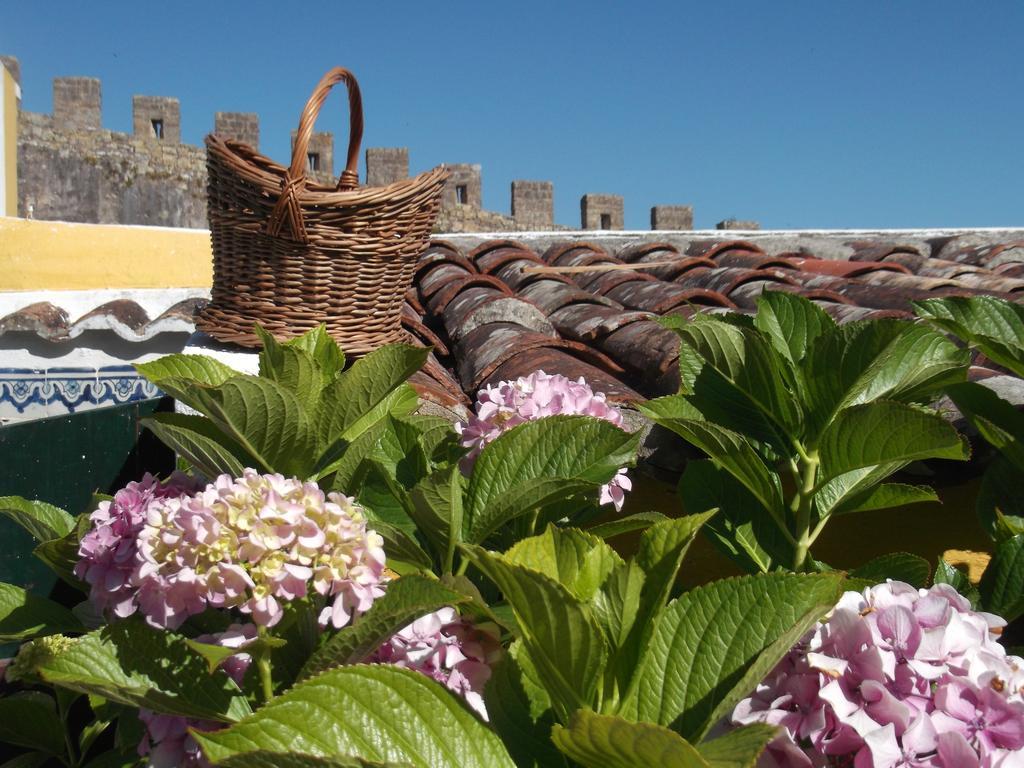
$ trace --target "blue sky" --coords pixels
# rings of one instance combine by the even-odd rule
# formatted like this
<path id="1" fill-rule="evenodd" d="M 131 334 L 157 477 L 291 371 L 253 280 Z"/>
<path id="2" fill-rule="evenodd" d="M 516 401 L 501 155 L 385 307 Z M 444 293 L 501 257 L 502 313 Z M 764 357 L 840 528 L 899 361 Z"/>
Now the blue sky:
<path id="1" fill-rule="evenodd" d="M 105 128 L 130 131 L 132 93 L 180 97 L 184 141 L 200 143 L 218 110 L 259 112 L 262 151 L 283 162 L 303 103 L 322 72 L 336 63 L 354 70 L 362 86 L 367 118 L 364 146 L 409 146 L 413 172 L 444 162 L 471 162 L 483 165 L 484 207 L 507 213 L 513 178 L 553 180 L 557 222 L 578 226 L 580 195 L 589 191 L 624 195 L 627 228 L 649 228 L 649 208 L 656 204 L 693 204 L 698 228 L 729 217 L 758 219 L 766 228 L 1024 226 L 1024 63 L 1021 52 L 1024 4 L 1015 0 L 981 2 L 790 0 L 735 2 L 333 2 L 303 2 L 84 2 L 8 3 L 0 12 L 0 51 L 20 58 L 25 109 L 49 112 L 53 76 L 88 75 L 102 78 Z M 345 141 L 344 97 L 327 107 L 318 126 Z"/>

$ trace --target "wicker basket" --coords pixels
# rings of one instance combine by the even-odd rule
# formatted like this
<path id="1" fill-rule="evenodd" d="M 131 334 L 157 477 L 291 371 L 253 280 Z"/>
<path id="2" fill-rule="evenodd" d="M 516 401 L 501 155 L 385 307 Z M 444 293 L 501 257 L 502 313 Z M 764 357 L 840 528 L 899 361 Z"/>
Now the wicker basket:
<path id="1" fill-rule="evenodd" d="M 197 327 L 218 340 L 253 347 L 261 345 L 253 330 L 256 322 L 280 339 L 298 335 L 323 323 L 348 355 L 358 355 L 405 337 L 400 324 L 403 297 L 412 280 L 416 262 L 426 247 L 440 206 L 442 187 L 449 173 L 442 167 L 383 187 L 358 187 L 358 158 L 363 127 L 360 91 L 352 73 L 335 67 L 320 80 L 302 113 L 289 169 L 283 168 L 245 144 L 211 135 L 206 138 L 208 161 L 208 211 L 214 259 L 213 299 L 197 319 Z M 350 112 L 350 132 L 346 166 L 335 189 L 306 178 L 307 150 L 317 116 L 330 88 L 343 81 L 348 87 Z"/>

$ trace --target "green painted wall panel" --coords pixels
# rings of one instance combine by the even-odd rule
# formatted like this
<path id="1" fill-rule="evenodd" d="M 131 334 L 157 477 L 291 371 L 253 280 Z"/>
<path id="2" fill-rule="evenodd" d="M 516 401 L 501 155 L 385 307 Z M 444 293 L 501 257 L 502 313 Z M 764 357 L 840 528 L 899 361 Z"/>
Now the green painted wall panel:
<path id="1" fill-rule="evenodd" d="M 76 515 L 86 511 L 93 492 L 110 493 L 146 472 L 166 474 L 174 469 L 174 455 L 138 424 L 141 418 L 168 405 L 169 401 L 147 400 L 120 406 L 7 425 L 0 428 L 0 496 L 15 495 L 46 501 Z M 32 554 L 33 540 L 18 527 L 6 519 L 0 519 L 0 581 L 17 584 L 46 595 L 53 586 L 56 578 Z"/>

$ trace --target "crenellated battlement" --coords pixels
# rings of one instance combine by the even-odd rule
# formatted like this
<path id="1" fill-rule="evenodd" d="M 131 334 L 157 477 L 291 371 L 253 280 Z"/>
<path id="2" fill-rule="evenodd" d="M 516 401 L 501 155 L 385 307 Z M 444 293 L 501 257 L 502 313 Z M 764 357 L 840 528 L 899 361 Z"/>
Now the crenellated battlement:
<path id="1" fill-rule="evenodd" d="M 53 79 L 53 108 L 51 116 L 18 109 L 17 172 L 18 213 L 21 217 L 79 222 L 205 227 L 205 149 L 181 142 L 181 103 L 177 97 L 133 95 L 131 134 L 103 129 L 101 81 L 90 77 L 58 77 Z M 513 180 L 510 191 L 510 215 L 484 210 L 482 165 L 471 163 L 447 163 L 452 175 L 444 190 L 440 227 L 462 232 L 566 229 L 554 222 L 555 187 L 550 180 Z M 372 147 L 365 149 L 364 182 L 378 187 L 410 176 L 408 147 Z M 625 200 L 619 195 L 587 194 L 580 199 L 581 229 L 623 230 Z M 259 148 L 260 137 L 259 117 L 256 113 L 218 112 L 213 116 L 213 132 Z M 307 169 L 321 183 L 335 182 L 334 139 L 330 132 L 314 132 L 307 150 Z M 693 206 L 670 205 L 651 208 L 651 229 L 692 230 Z M 19 82 L 22 76 L 17 58 L 0 55 L 0 63 Z M 718 227 L 757 229 L 756 222 L 729 220 Z"/>

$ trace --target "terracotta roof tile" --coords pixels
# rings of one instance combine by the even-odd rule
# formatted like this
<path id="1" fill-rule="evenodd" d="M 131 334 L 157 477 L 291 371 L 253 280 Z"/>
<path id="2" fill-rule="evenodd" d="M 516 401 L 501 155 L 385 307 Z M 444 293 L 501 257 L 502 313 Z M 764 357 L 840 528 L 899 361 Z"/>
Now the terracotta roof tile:
<path id="1" fill-rule="evenodd" d="M 76 338 L 87 331 L 110 331 L 127 341 L 145 341 L 161 333 L 191 333 L 194 329 L 194 316 L 208 301 L 204 298 L 195 297 L 178 301 L 152 319 L 141 305 L 131 299 L 118 299 L 102 303 L 86 312 L 72 323 L 66 309 L 47 302 L 38 302 L 27 305 L 0 318 L 0 335 L 9 332 L 29 332 L 51 341 L 63 341 Z"/>
<path id="2" fill-rule="evenodd" d="M 715 259 L 722 254 L 734 251 L 739 251 L 749 253 L 764 253 L 763 249 L 752 242 L 739 240 L 712 240 L 708 241 L 693 241 L 687 249 L 687 256 L 701 256 L 708 258 Z"/>
<path id="3" fill-rule="evenodd" d="M 632 271 L 606 271 L 604 272 L 596 272 L 589 275 L 581 275 L 578 279 L 578 284 L 595 294 L 604 295 L 616 287 L 625 283 L 634 282 L 654 281 L 656 278 L 644 272 Z"/>
<path id="4" fill-rule="evenodd" d="M 847 244 L 854 250 L 849 260 L 861 262 L 879 262 L 884 260 L 889 261 L 894 260 L 894 257 L 907 256 L 922 256 L 920 249 L 915 245 L 907 244 L 878 242 L 874 241 L 854 241 Z"/>
<path id="5" fill-rule="evenodd" d="M 527 373 L 538 369 L 597 378 L 621 400 L 667 394 L 678 386 L 678 337 L 655 322 L 658 315 L 754 311 L 757 298 L 765 289 L 798 293 L 815 301 L 840 323 L 886 317 L 913 320 L 910 301 L 941 295 L 994 292 L 1005 296 L 1024 287 L 1024 281 L 960 260 L 934 258 L 916 244 L 855 241 L 847 244 L 854 257 L 845 261 L 822 259 L 805 252 L 771 256 L 753 243 L 742 241 L 694 241 L 682 252 L 675 244 L 663 241 L 633 242 L 615 252 L 594 241 L 557 242 L 539 254 L 520 241 L 485 241 L 464 255 L 491 280 L 479 281 L 464 270 L 453 271 L 450 260 L 421 273 L 420 292 L 430 314 L 444 325 L 449 338 L 458 338 L 449 361 L 469 394 L 480 384 Z M 975 261 L 993 257 L 993 250 L 965 244 Z M 1002 376 L 983 360 L 975 375 Z M 510 295 L 500 295 L 492 280 L 503 283 Z"/>
<path id="6" fill-rule="evenodd" d="M 1024 301 L 1024 241 L 991 242 L 990 238 L 962 235 L 909 242 L 882 239 L 834 242 L 827 254 L 848 253 L 846 261 L 817 258 L 814 238 L 793 240 L 769 254 L 752 241 L 717 239 L 669 241 L 620 238 L 568 242 L 495 240 L 433 241 L 420 261 L 413 287 L 407 295 L 401 319 L 413 342 L 433 347 L 426 366 L 411 382 L 426 400 L 450 409 L 466 408 L 479 386 L 538 370 L 585 378 L 616 401 L 625 403 L 670 393 L 678 386 L 679 337 L 656 322 L 660 315 L 752 313 L 763 290 L 794 292 L 813 300 L 840 323 L 885 317 L 913 320 L 911 301 L 939 296 L 988 294 Z M 108 330 L 135 341 L 169 329 L 187 332 L 202 298 L 176 304 L 152 320 L 138 303 L 125 299 L 102 302 L 73 321 L 57 304 L 37 301 L 0 317 L 0 332 L 27 332 L 62 341 L 89 330 Z M 1023 386 L 981 355 L 975 355 L 969 377 L 1018 392 Z M 544 250 L 532 247 L 532 242 L 545 242 Z"/>
<path id="7" fill-rule="evenodd" d="M 467 391 L 476 391 L 500 365 L 525 353 L 534 353 L 541 349 L 556 350 L 567 357 L 573 357 L 613 375 L 622 373 L 622 369 L 605 355 L 582 343 L 556 338 L 531 331 L 516 323 L 498 322 L 481 326 L 463 336 L 456 345 L 456 362 L 460 380 Z"/>
<path id="8" fill-rule="evenodd" d="M 862 262 L 833 260 L 814 258 L 790 258 L 788 261 L 801 271 L 817 274 L 827 275 L 835 277 L 850 278 L 857 277 L 879 271 L 899 272 L 910 275 L 911 271 L 900 263 L 871 261 Z"/>
<path id="9" fill-rule="evenodd" d="M 759 253 L 736 250 L 721 252 L 714 260 L 715 265 L 721 267 L 729 267 L 751 269 L 764 269 L 768 268 L 783 269 L 798 269 L 791 259 Z"/>

